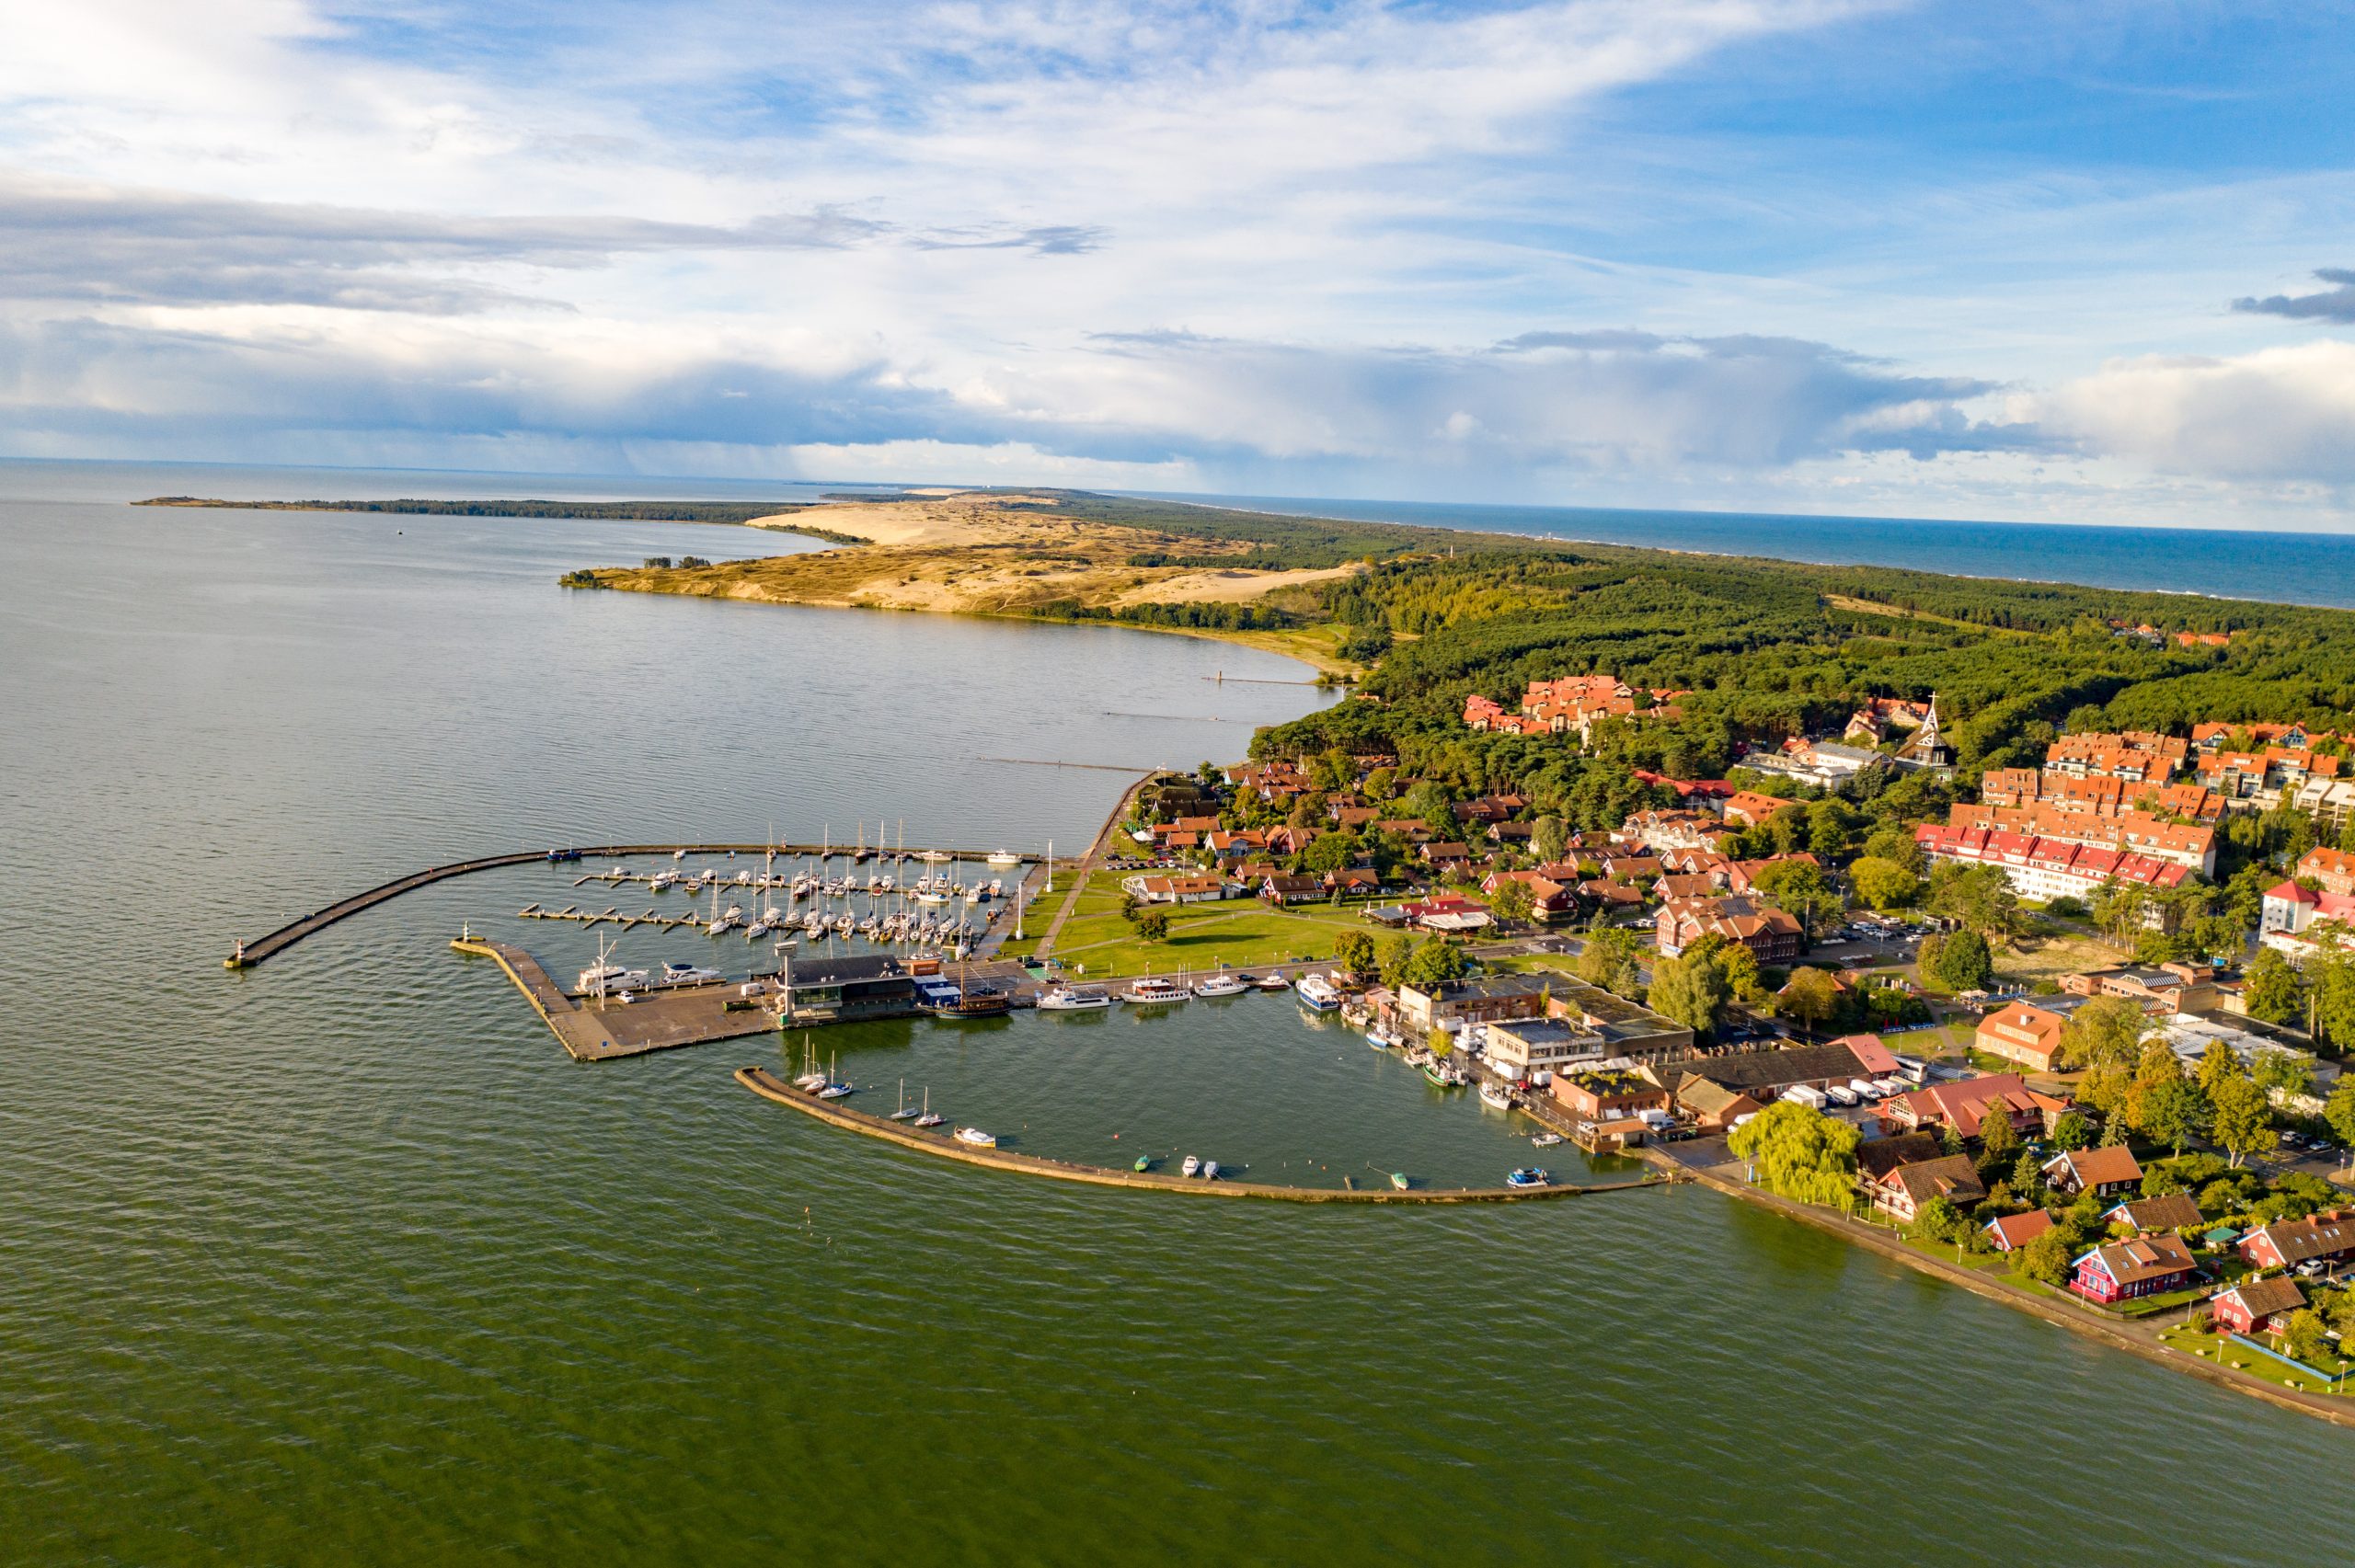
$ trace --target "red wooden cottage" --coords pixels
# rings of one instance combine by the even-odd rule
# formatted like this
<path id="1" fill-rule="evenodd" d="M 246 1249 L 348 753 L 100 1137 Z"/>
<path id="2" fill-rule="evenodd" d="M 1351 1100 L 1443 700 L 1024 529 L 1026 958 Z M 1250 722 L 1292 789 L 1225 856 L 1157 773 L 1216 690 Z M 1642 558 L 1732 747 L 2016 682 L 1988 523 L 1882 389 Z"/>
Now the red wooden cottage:
<path id="1" fill-rule="evenodd" d="M 2211 1300 L 2211 1310 L 2219 1325 L 2233 1333 L 2249 1335 L 2279 1331 L 2290 1314 L 2305 1305 L 2304 1292 L 2295 1279 L 2283 1275 L 2246 1282 L 2216 1297 Z"/>
<path id="2" fill-rule="evenodd" d="M 2074 1261 L 2069 1288 L 2092 1301 L 2104 1304 L 2162 1293 L 2190 1283 L 2197 1267 L 2186 1244 L 2175 1235 L 2162 1234 L 2139 1237 L 2097 1247 Z"/>
<path id="3" fill-rule="evenodd" d="M 2287 1268 L 2309 1260 L 2336 1261 L 2355 1253 L 2355 1223 L 2332 1214 L 2303 1220 L 2280 1221 L 2249 1230 L 2237 1243 L 2241 1257 L 2255 1268 Z"/>

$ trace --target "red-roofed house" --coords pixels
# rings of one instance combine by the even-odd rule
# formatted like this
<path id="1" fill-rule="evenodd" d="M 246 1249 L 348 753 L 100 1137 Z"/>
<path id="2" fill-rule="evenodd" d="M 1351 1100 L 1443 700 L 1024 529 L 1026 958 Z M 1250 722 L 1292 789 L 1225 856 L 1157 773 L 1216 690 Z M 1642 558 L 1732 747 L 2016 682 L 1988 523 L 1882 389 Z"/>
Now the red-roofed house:
<path id="1" fill-rule="evenodd" d="M 1984 1228 L 1997 1252 L 2007 1253 L 2052 1230 L 2055 1222 L 2048 1210 L 2034 1208 L 2023 1213 L 2005 1217 L 1991 1221 Z"/>
<path id="2" fill-rule="evenodd" d="M 2099 1246 L 2074 1261 L 2070 1288 L 2096 1302 L 2104 1304 L 2162 1293 L 2189 1284 L 2198 1267 L 2184 1242 L 2172 1234 L 2139 1237 Z"/>
<path id="3" fill-rule="evenodd" d="M 2064 1152 L 2045 1162 L 2041 1169 L 2046 1183 L 2052 1189 L 2073 1196 L 2088 1190 L 2104 1196 L 2139 1190 L 2143 1173 L 2130 1150 L 2123 1145 L 2109 1145 L 2088 1150 Z"/>
<path id="4" fill-rule="evenodd" d="M 1910 1129 L 1924 1127 L 1952 1127 L 1961 1138 L 1977 1137 L 1982 1116 L 2001 1108 L 2019 1129 L 2040 1128 L 2045 1119 L 2065 1110 L 2067 1103 L 2028 1090 L 2017 1074 L 2005 1073 L 1931 1085 L 1884 1102 L 1878 1114 L 1887 1124 Z"/>

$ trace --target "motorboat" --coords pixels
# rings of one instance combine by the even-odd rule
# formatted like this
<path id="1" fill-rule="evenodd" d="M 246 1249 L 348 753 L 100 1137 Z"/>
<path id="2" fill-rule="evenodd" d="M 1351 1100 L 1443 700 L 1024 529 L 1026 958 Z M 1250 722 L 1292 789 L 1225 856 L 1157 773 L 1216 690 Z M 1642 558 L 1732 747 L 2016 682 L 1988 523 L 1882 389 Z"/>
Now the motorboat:
<path id="1" fill-rule="evenodd" d="M 654 875 L 649 878 L 649 887 L 651 892 L 661 892 L 678 884 L 680 877 L 678 872 L 672 870 L 664 870 Z"/>
<path id="2" fill-rule="evenodd" d="M 1188 1154 L 1182 1162 L 1181 1170 L 1183 1175 L 1189 1178 L 1196 1176 L 1201 1168 L 1201 1162 L 1197 1155 Z"/>
<path id="3" fill-rule="evenodd" d="M 992 867 L 1005 868 L 1020 864 L 1020 857 L 1013 853 L 1002 849 L 986 856 L 986 864 Z"/>
<path id="4" fill-rule="evenodd" d="M 975 1147 L 994 1148 L 997 1142 L 996 1137 L 977 1127 L 968 1126 L 958 1127 L 953 1134 L 957 1140 Z"/>
<path id="5" fill-rule="evenodd" d="M 1175 980 L 1157 977 L 1146 977 L 1132 982 L 1129 988 L 1120 993 L 1121 1001 L 1138 1005 L 1158 1005 L 1184 1002 L 1189 994 L 1186 987 Z"/>
<path id="6" fill-rule="evenodd" d="M 1201 1173 L 1204 1180 L 1215 1180 L 1219 1174 L 1220 1169 L 1219 1162 L 1214 1159 L 1204 1162 Z"/>
<path id="7" fill-rule="evenodd" d="M 1534 1135 L 1531 1139 L 1533 1146 L 1540 1149 L 1557 1146 L 1565 1141 L 1563 1135 L 1550 1131 L 1545 1131 Z"/>
<path id="8" fill-rule="evenodd" d="M 1403 1044 L 1403 1039 L 1381 1024 L 1365 1031 L 1364 1037 L 1370 1046 L 1377 1049 L 1389 1049 Z"/>
<path id="9" fill-rule="evenodd" d="M 599 994 L 642 988 L 648 983 L 648 973 L 641 969 L 629 969 L 614 963 L 604 963 L 582 969 L 578 978 L 578 990 Z"/>
<path id="10" fill-rule="evenodd" d="M 1099 992 L 1081 991 L 1066 986 L 1055 986 L 1042 992 L 1035 1004 L 1041 1011 L 1089 1011 L 1108 1009 L 1111 1004 L 1110 998 Z"/>
<path id="11" fill-rule="evenodd" d="M 1270 991 L 1281 991 L 1291 989 L 1291 981 L 1280 972 L 1271 972 L 1254 982 L 1259 990 Z"/>
<path id="12" fill-rule="evenodd" d="M 1341 999 L 1339 991 L 1327 976 L 1311 972 L 1302 976 L 1294 988 L 1299 1001 L 1315 1012 L 1333 1012 L 1340 1006 Z"/>
<path id="13" fill-rule="evenodd" d="M 1517 1188 L 1541 1187 L 1550 1185 L 1550 1174 L 1545 1169 L 1537 1167 L 1517 1168 L 1509 1173 L 1506 1179 L 1509 1185 Z"/>
<path id="14" fill-rule="evenodd" d="M 1394 1172 L 1389 1173 L 1389 1182 L 1394 1189 L 1401 1191 L 1407 1190 L 1409 1185 L 1408 1177 L 1402 1172 Z"/>
<path id="15" fill-rule="evenodd" d="M 1502 1085 L 1491 1082 L 1483 1082 L 1478 1089 L 1478 1096 L 1483 1104 L 1499 1111 L 1510 1111 L 1512 1107 L 1513 1102 L 1511 1093 Z"/>
<path id="16" fill-rule="evenodd" d="M 1248 989 L 1241 980 L 1230 973 L 1222 970 L 1193 987 L 1193 995 L 1204 998 L 1220 998 L 1241 994 Z"/>
<path id="17" fill-rule="evenodd" d="M 664 985 L 684 985 L 715 982 L 725 979 L 718 969 L 677 962 L 668 962 L 663 965 L 660 979 Z"/>
<path id="18" fill-rule="evenodd" d="M 1152 1162 L 1152 1157 L 1147 1155 L 1140 1155 L 1132 1162 L 1132 1170 L 1138 1173 L 1144 1173 L 1149 1171 Z"/>

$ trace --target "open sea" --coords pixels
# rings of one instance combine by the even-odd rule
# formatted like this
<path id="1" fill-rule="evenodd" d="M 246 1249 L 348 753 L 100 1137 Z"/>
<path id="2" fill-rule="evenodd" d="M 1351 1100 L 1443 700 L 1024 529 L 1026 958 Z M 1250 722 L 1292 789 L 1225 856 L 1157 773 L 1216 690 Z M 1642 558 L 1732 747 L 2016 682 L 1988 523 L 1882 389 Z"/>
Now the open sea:
<path id="1" fill-rule="evenodd" d="M 1828 564 L 1885 566 L 1961 575 L 2355 608 L 2355 534 L 1815 516 L 1170 495 L 1159 498 L 1266 511 Z"/>
<path id="2" fill-rule="evenodd" d="M 11 1564 L 882 1563 L 2238 1563 L 2331 1560 L 2355 1528 L 2355 1436 L 2151 1367 L 1695 1186 L 1478 1210 L 1339 1210 L 1081 1189 L 936 1162 L 831 1129 L 745 1093 L 729 1072 L 799 1048 L 763 1037 L 598 1065 L 573 1064 L 496 970 L 446 947 L 463 921 L 575 966 L 593 939 L 514 918 L 570 881 L 537 864 L 441 884 L 339 924 L 249 973 L 223 970 L 231 943 L 406 870 L 480 852 L 620 838 L 814 836 L 905 818 L 911 841 L 1079 845 L 1114 804 L 1119 775 L 1038 763 L 1180 764 L 1239 754 L 1252 728 L 1326 701 L 1286 659 L 1171 635 L 559 590 L 561 571 L 658 554 L 775 553 L 797 541 L 680 524 L 131 509 L 141 494 L 681 494 L 678 484 L 9 464 L 0 470 L 0 1560 Z M 1405 1168 L 1436 1182 L 1490 1180 L 1530 1158 L 1523 1127 L 1423 1082 L 1282 997 L 1247 996 L 1168 1014 L 843 1028 L 821 1040 L 873 1110 L 906 1089 L 1037 1151 L 1084 1159 L 1199 1151 L 1269 1181 Z M 741 939 L 636 933 L 623 957 L 747 964 Z"/>

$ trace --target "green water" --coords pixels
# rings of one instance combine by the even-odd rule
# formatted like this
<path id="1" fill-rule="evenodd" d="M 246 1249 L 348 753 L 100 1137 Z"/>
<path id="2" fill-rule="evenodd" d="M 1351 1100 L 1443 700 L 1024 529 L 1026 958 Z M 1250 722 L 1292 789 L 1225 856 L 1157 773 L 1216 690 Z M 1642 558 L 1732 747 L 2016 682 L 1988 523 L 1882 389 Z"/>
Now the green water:
<path id="1" fill-rule="evenodd" d="M 459 921 L 487 921 L 564 966 L 592 938 L 511 919 L 557 878 L 539 866 L 443 884 L 341 925 L 247 976 L 219 968 L 230 941 L 417 864 L 575 838 L 836 831 L 863 817 L 1024 850 L 1085 840 L 1120 787 L 1114 774 L 1006 767 L 983 756 L 1175 763 L 1240 752 L 1251 725 L 1301 711 L 1313 692 L 1200 679 L 1295 671 L 1281 661 L 1172 636 L 560 593 L 557 570 L 652 553 L 724 555 L 734 535 L 688 527 L 134 512 L 108 501 L 105 470 L 0 470 L 0 1556 L 12 1562 L 1098 1562 L 1149 1555 L 1200 1562 L 2281 1562 L 2331 1557 L 2355 1517 L 2349 1436 L 2116 1355 L 1706 1191 L 1683 1187 L 1495 1209 L 1361 1212 L 1097 1192 L 948 1165 L 837 1133 L 737 1088 L 729 1070 L 784 1051 L 761 1038 L 591 1067 L 571 1064 L 496 972 L 443 946 Z M 1259 1181 L 1401 1168 L 1434 1184 L 1486 1183 L 1532 1157 L 1520 1129 L 1275 997 L 1249 996 L 1168 1014 L 842 1030 L 824 1040 L 873 1111 L 909 1086 L 1035 1152 L 1124 1163 L 1135 1150 L 1216 1157 Z M 634 933 L 631 961 L 748 956 L 741 944 Z M 219 490 L 218 475 L 124 484 L 126 493 Z M 360 476 L 348 494 L 413 493 L 416 478 Z"/>

